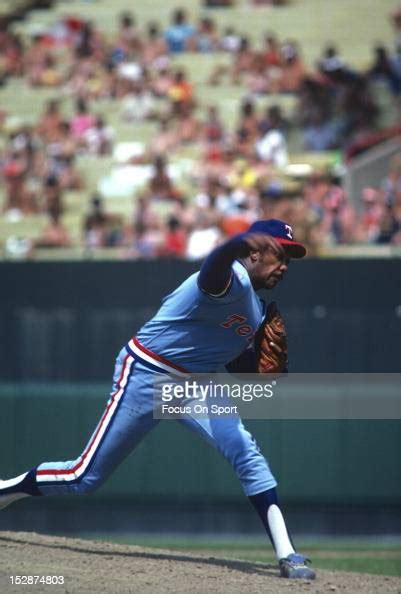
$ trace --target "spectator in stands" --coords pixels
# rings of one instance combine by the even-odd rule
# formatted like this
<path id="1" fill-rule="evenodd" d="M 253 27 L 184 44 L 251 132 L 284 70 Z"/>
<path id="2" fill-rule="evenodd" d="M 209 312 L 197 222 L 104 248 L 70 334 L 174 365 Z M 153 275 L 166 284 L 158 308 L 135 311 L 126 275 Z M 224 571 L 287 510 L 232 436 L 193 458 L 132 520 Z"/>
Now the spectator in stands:
<path id="1" fill-rule="evenodd" d="M 254 71 L 255 61 L 255 51 L 252 47 L 248 37 L 242 37 L 240 45 L 237 51 L 234 55 L 234 60 L 231 69 L 231 82 L 236 85 L 241 84 L 243 75 Z"/>
<path id="2" fill-rule="evenodd" d="M 341 145 L 342 135 L 342 128 L 339 122 L 330 118 L 329 119 L 325 119 L 322 112 L 317 111 L 308 118 L 308 122 L 303 129 L 303 140 L 305 149 L 311 151 L 323 151 L 336 149 Z"/>
<path id="3" fill-rule="evenodd" d="M 84 146 L 84 140 L 85 134 L 89 129 L 94 127 L 96 123 L 95 116 L 89 112 L 88 104 L 83 98 L 79 97 L 76 102 L 75 107 L 75 113 L 71 120 L 71 132 L 72 136 L 76 139 L 80 146 Z"/>
<path id="4" fill-rule="evenodd" d="M 257 156 L 260 160 L 277 168 L 284 168 L 289 162 L 287 146 L 286 140 L 284 135 L 280 128 L 273 126 L 265 132 L 261 128 L 260 135 L 255 144 L 255 148 Z"/>
<path id="5" fill-rule="evenodd" d="M 242 210 L 238 208 L 238 213 L 225 216 L 223 218 L 220 225 L 221 230 L 225 238 L 229 238 L 244 232 L 248 230 L 251 223 L 256 219 L 250 215 L 250 211 L 244 207 Z"/>
<path id="6" fill-rule="evenodd" d="M 287 41 L 282 44 L 280 51 L 281 55 L 280 75 L 276 78 L 277 86 L 277 92 L 284 93 L 295 93 L 299 91 L 306 74 L 305 66 L 301 58 L 297 44 L 293 41 Z M 276 89 L 272 89 L 273 93 Z"/>
<path id="7" fill-rule="evenodd" d="M 155 157 L 153 165 L 153 171 L 147 187 L 145 195 L 149 197 L 150 200 L 181 200 L 183 196 L 173 182 L 168 172 L 166 160 L 163 156 L 159 155 Z"/>
<path id="8" fill-rule="evenodd" d="M 24 73 L 24 45 L 20 36 L 15 33 L 9 31 L 0 40 L 0 55 L 2 56 L 1 63 L 1 76 L 5 78 L 9 76 L 22 76 Z"/>
<path id="9" fill-rule="evenodd" d="M 353 242 L 354 232 L 356 226 L 355 213 L 353 208 L 349 203 L 342 188 L 338 185 L 332 184 L 329 191 L 325 197 L 324 204 L 326 212 L 325 214 L 328 224 L 331 240 L 334 244 L 347 244 Z"/>
<path id="10" fill-rule="evenodd" d="M 62 191 L 58 178 L 54 174 L 50 174 L 44 179 L 43 186 L 43 193 L 44 211 L 48 214 L 50 218 L 54 215 L 58 220 L 64 212 L 64 209 Z"/>
<path id="11" fill-rule="evenodd" d="M 93 58 L 100 62 L 104 60 L 106 53 L 106 45 L 102 35 L 97 29 L 92 22 L 86 20 L 83 24 L 76 38 L 75 45 L 75 57 L 79 60 L 89 59 Z"/>
<path id="12" fill-rule="evenodd" d="M 261 94 L 273 92 L 272 93 L 279 92 L 280 88 L 279 81 L 282 71 L 281 67 L 282 63 L 282 58 L 278 41 L 276 37 L 273 33 L 269 32 L 263 38 L 261 51 L 256 52 L 254 60 L 253 69 L 248 75 L 246 84 L 251 92 Z"/>
<path id="13" fill-rule="evenodd" d="M 235 30 L 232 26 L 228 26 L 224 28 L 221 38 L 219 46 L 221 50 L 229 53 L 233 54 L 237 52 L 240 46 L 241 42 L 241 37 Z"/>
<path id="14" fill-rule="evenodd" d="M 135 256 L 155 257 L 162 254 L 199 256 L 206 243 L 239 231 L 263 209 L 267 218 L 276 217 L 295 221 L 314 250 L 321 242 L 340 243 L 357 241 L 400 242 L 401 206 L 399 173 L 396 166 L 392 167 L 382 187 L 372 189 L 374 200 L 363 199 L 361 221 L 357 222 L 344 193 L 330 180 L 309 180 L 297 195 L 282 186 L 274 192 L 275 178 L 273 167 L 281 167 L 287 162 L 286 136 L 289 125 L 278 106 L 269 107 L 259 116 L 253 94 L 291 92 L 298 98 L 294 125 L 301 127 L 306 150 L 348 149 L 353 143 L 364 142 L 367 133 L 376 134 L 379 112 L 370 83 L 382 77 L 398 99 L 398 84 L 401 79 L 401 44 L 396 54 L 389 54 L 382 44 L 376 48 L 375 58 L 365 75 L 349 66 L 331 43 L 318 61 L 318 72 L 306 74 L 298 45 L 292 41 L 281 42 L 273 33 L 266 33 L 260 50 L 231 27 L 226 27 L 219 38 L 214 20 L 207 15 L 200 17 L 195 28 L 189 22 L 184 8 L 177 8 L 172 16 L 172 26 L 161 33 L 159 22 L 152 22 L 144 29 L 138 25 L 132 12 L 126 11 L 119 18 L 117 33 L 106 41 L 93 24 L 73 17 L 63 20 L 62 29 L 34 37 L 25 47 L 11 30 L 0 30 L 0 48 L 3 77 L 24 75 L 33 85 L 62 86 L 67 110 L 71 101 L 76 103 L 76 112 L 70 122 L 66 122 L 58 101 L 49 102 L 33 131 L 20 129 L 8 138 L 0 160 L 5 186 L 5 208 L 11 221 L 38 212 L 40 206 L 50 217 L 49 243 L 64 245 L 60 223 L 64 189 L 81 189 L 84 180 L 75 162 L 78 153 L 110 154 L 114 135 L 93 106 L 104 97 L 113 101 L 126 121 L 155 121 L 155 129 L 143 154 L 131 160 L 133 164 L 153 163 L 152 177 L 138 201 L 138 210 L 129 241 Z M 229 97 L 223 121 L 216 104 L 211 105 L 204 120 L 199 121 L 196 113 L 195 89 L 179 65 L 177 72 L 171 68 L 172 54 L 190 50 L 227 52 L 228 66 L 219 66 L 211 73 L 210 82 L 218 84 L 224 75 L 246 93 L 237 120 L 231 128 L 226 123 L 233 98 Z M 167 169 L 165 155 L 171 156 L 193 141 L 200 144 L 189 148 L 196 158 L 191 176 L 196 188 L 194 204 L 188 205 Z M 93 202 L 88 216 L 88 244 L 113 245 L 114 239 L 100 239 L 99 227 L 108 219 L 102 204 Z M 392 16 L 396 31 L 401 31 L 401 19 Z M 152 209 L 155 200 L 165 200 L 164 204 Z M 166 214 L 166 221 L 157 213 L 160 206 Z M 190 244 L 185 241 L 188 230 L 192 232 Z M 2 127 L 7 124 L 3 114 Z"/>
<path id="15" fill-rule="evenodd" d="M 267 69 L 274 68 L 279 68 L 281 64 L 282 55 L 277 37 L 274 32 L 269 32 L 264 35 L 263 39 L 263 43 L 261 52 Z"/>
<path id="16" fill-rule="evenodd" d="M 386 205 L 380 222 L 380 226 L 378 235 L 376 241 L 379 244 L 401 244 L 401 221 L 396 215 L 394 207 L 391 205 Z"/>
<path id="17" fill-rule="evenodd" d="M 75 56 L 75 47 L 79 40 L 80 35 L 85 23 L 83 19 L 78 16 L 71 15 L 63 18 L 56 26 L 58 30 L 57 37 L 65 43 L 68 47 L 72 48 L 74 54 Z M 47 38 L 49 34 L 45 34 Z"/>
<path id="18" fill-rule="evenodd" d="M 220 220 L 219 215 L 226 213 L 230 210 L 231 202 L 229 193 L 226 188 L 218 178 L 214 177 L 207 177 L 203 182 L 201 191 L 195 195 L 194 200 L 195 209 L 203 212 L 207 212 L 209 217 L 216 216 L 217 215 L 216 221 Z"/>
<path id="19" fill-rule="evenodd" d="M 105 97 L 109 96 L 109 92 L 106 86 L 106 79 L 104 70 L 102 66 L 96 63 L 90 70 L 87 77 L 86 84 L 83 89 L 82 96 L 88 101 L 92 100 L 96 100 Z"/>
<path id="20" fill-rule="evenodd" d="M 160 68 L 168 65 L 168 47 L 166 41 L 161 32 L 160 26 L 157 22 L 153 21 L 147 25 L 147 35 L 142 44 L 141 59 L 144 67 L 151 67 Z"/>
<path id="21" fill-rule="evenodd" d="M 173 121 L 170 117 L 165 116 L 160 118 L 159 123 L 159 127 L 151 139 L 148 146 L 149 160 L 152 160 L 157 155 L 171 154 L 178 146 L 178 141 Z"/>
<path id="22" fill-rule="evenodd" d="M 209 17 L 202 17 L 199 22 L 191 38 L 188 42 L 188 49 L 191 51 L 195 51 L 205 53 L 215 52 L 219 47 L 219 39 L 214 20 Z"/>
<path id="23" fill-rule="evenodd" d="M 165 38 L 169 53 L 181 53 L 187 50 L 195 33 L 195 28 L 188 22 L 186 10 L 182 8 L 178 8 L 173 12 L 171 25 L 165 30 Z"/>
<path id="24" fill-rule="evenodd" d="M 95 194 L 91 200 L 90 209 L 89 213 L 85 216 L 83 227 L 84 245 L 89 248 L 105 247 L 106 243 L 106 235 L 107 217 L 104 212 L 101 197 Z"/>
<path id="25" fill-rule="evenodd" d="M 302 192 L 302 197 L 304 202 L 307 206 L 308 210 L 312 213 L 312 217 L 314 221 L 321 221 L 324 215 L 324 200 L 330 189 L 331 183 L 329 176 L 323 173 L 317 171 L 308 178 L 303 185 Z"/>
<path id="26" fill-rule="evenodd" d="M 140 193 L 134 197 L 134 205 L 132 219 L 132 224 L 133 228 L 140 227 L 144 229 L 151 225 L 153 221 L 157 220 L 159 225 L 160 214 L 155 210 L 155 203 L 151 199 L 150 195 L 145 193 Z"/>
<path id="27" fill-rule="evenodd" d="M 253 100 L 247 99 L 240 106 L 239 116 L 239 120 L 237 126 L 237 130 L 241 130 L 246 132 L 251 142 L 255 141 L 258 135 L 259 124 L 259 120 L 256 108 L 256 104 Z"/>
<path id="28" fill-rule="evenodd" d="M 222 239 L 222 234 L 215 220 L 215 216 L 210 217 L 206 212 L 198 212 L 194 225 L 189 234 L 186 253 L 186 258 L 190 260 L 196 260 L 204 258 Z"/>
<path id="29" fill-rule="evenodd" d="M 340 118 L 333 118 L 333 113 L 336 112 L 334 104 L 335 99 L 329 87 L 320 81 L 310 78 L 306 78 L 303 82 L 300 90 L 297 110 L 298 116 L 298 121 L 303 131 L 303 138 L 305 149 L 313 151 L 318 151 L 334 149 L 341 144 L 343 123 Z"/>
<path id="30" fill-rule="evenodd" d="M 45 36 L 41 34 L 37 34 L 32 37 L 32 40 L 28 51 L 26 51 L 23 57 L 24 63 L 24 69 L 29 81 L 37 79 L 38 75 L 35 73 L 43 70 L 46 58 L 50 50 Z M 0 51 L 2 52 L 5 50 L 0 47 Z"/>
<path id="31" fill-rule="evenodd" d="M 384 201 L 386 205 L 397 208 L 399 217 L 401 221 L 401 155 L 398 154 L 391 159 L 388 173 L 382 183 L 382 189 L 384 197 Z"/>
<path id="32" fill-rule="evenodd" d="M 258 132 L 259 122 L 254 101 L 248 99 L 241 103 L 238 121 L 231 143 L 232 149 L 236 156 L 242 158 L 251 158 L 254 154 L 254 150 L 255 142 L 258 136 Z"/>
<path id="33" fill-rule="evenodd" d="M 236 205 L 235 210 L 236 212 L 238 207 L 242 210 L 246 208 L 252 208 L 253 204 L 253 199 L 256 195 L 256 187 L 260 173 L 258 170 L 258 165 L 252 156 L 252 159 L 246 159 L 240 158 L 235 160 L 232 165 L 231 169 L 227 176 L 227 181 L 231 189 L 230 193 L 232 199 Z"/>
<path id="34" fill-rule="evenodd" d="M 187 241 L 187 233 L 181 221 L 175 215 L 171 215 L 168 219 L 160 252 L 160 257 L 176 257 L 181 258 L 185 256 Z"/>
<path id="35" fill-rule="evenodd" d="M 66 78 L 66 82 L 64 86 L 65 93 L 74 97 L 80 97 L 86 100 L 94 98 L 96 99 L 105 94 L 104 83 L 105 76 L 104 71 L 96 61 L 92 60 L 75 60 L 72 64 L 69 72 Z"/>
<path id="36" fill-rule="evenodd" d="M 175 123 L 176 137 L 179 144 L 184 145 L 199 141 L 201 134 L 202 124 L 195 114 L 193 109 L 187 105 L 183 105 L 179 112 Z"/>
<path id="37" fill-rule="evenodd" d="M 223 153 L 227 135 L 227 132 L 221 118 L 217 105 L 212 104 L 207 107 L 206 118 L 201 124 L 200 139 L 202 146 L 202 158 L 206 161 L 213 161 L 218 162 L 223 159 Z"/>
<path id="38" fill-rule="evenodd" d="M 115 133 L 114 128 L 109 125 L 102 116 L 97 116 L 94 125 L 86 130 L 83 136 L 83 140 L 86 148 L 90 154 L 99 156 L 111 154 L 112 150 Z"/>
<path id="39" fill-rule="evenodd" d="M 37 133 L 42 140 L 47 143 L 50 143 L 58 139 L 59 136 L 60 126 L 63 121 L 63 116 L 61 112 L 59 101 L 53 99 L 48 101 L 44 112 L 40 117 L 36 129 Z"/>
<path id="40" fill-rule="evenodd" d="M 231 84 L 238 85 L 242 83 L 242 78 L 246 75 L 254 73 L 256 51 L 252 47 L 249 38 L 244 36 L 240 38 L 240 42 L 237 49 L 232 54 L 232 62 L 230 66 L 222 65 L 216 65 L 213 69 L 208 80 L 208 84 L 215 85 L 220 85 L 222 78 L 229 73 L 231 80 Z"/>
<path id="41" fill-rule="evenodd" d="M 130 91 L 132 85 L 143 81 L 144 75 L 144 71 L 138 56 L 134 57 L 130 56 L 120 62 L 117 67 L 117 73 L 118 81 L 117 94 L 119 98 L 126 96 Z"/>
<path id="42" fill-rule="evenodd" d="M 256 96 L 265 94 L 271 91 L 270 82 L 268 76 L 268 72 L 263 55 L 259 52 L 255 52 L 254 61 L 252 70 L 244 78 L 244 83 L 251 96 Z"/>
<path id="43" fill-rule="evenodd" d="M 194 95 L 193 86 L 188 80 L 184 70 L 180 69 L 176 71 L 176 72 L 172 83 L 168 90 L 168 98 L 170 99 L 171 109 L 171 113 L 174 117 L 185 111 L 194 107 Z"/>
<path id="44" fill-rule="evenodd" d="M 92 248 L 113 247 L 120 244 L 122 240 L 122 221 L 120 215 L 112 215 L 105 212 L 103 201 L 100 195 L 95 193 L 91 198 L 90 209 L 84 220 L 83 227 L 83 231 L 84 245 L 88 248 Z"/>
<path id="45" fill-rule="evenodd" d="M 327 174 L 315 173 L 304 185 L 302 193 L 304 206 L 304 216 L 308 222 L 309 229 L 308 234 L 312 233 L 312 244 L 316 241 L 322 245 L 346 244 L 354 242 L 356 231 L 360 226 L 354 209 L 349 202 L 343 189 L 334 178 Z"/>
<path id="46" fill-rule="evenodd" d="M 75 158 L 78 145 L 76 139 L 72 136 L 70 123 L 66 121 L 61 121 L 57 130 L 57 134 L 54 138 L 53 142 L 47 144 L 46 151 L 46 161 L 42 169 L 42 175 L 56 175 L 59 181 L 60 185 L 63 189 L 81 189 L 84 184 L 83 180 L 75 164 Z"/>
<path id="47" fill-rule="evenodd" d="M 135 54 L 143 49 L 141 34 L 136 25 L 135 18 L 131 11 L 125 11 L 120 14 L 118 22 L 118 30 L 116 46 L 121 50 L 124 57 L 134 54 Z"/>
<path id="48" fill-rule="evenodd" d="M 202 130 L 202 137 L 204 141 L 208 144 L 222 143 L 224 141 L 226 134 L 225 127 L 222 121 L 218 107 L 215 103 L 207 107 L 206 117 L 203 123 Z"/>
<path id="49" fill-rule="evenodd" d="M 62 222 L 60 213 L 57 209 L 48 213 L 48 222 L 39 236 L 32 243 L 32 253 L 37 248 L 61 248 L 70 247 L 72 243 L 69 232 Z"/>
<path id="50" fill-rule="evenodd" d="M 100 98 L 102 98 L 114 100 L 118 98 L 118 91 L 119 81 L 117 69 L 111 60 L 107 60 L 104 64 L 104 68 L 102 74 L 102 89 L 100 94 Z"/>
<path id="51" fill-rule="evenodd" d="M 367 72 L 368 78 L 385 82 L 393 95 L 399 96 L 401 92 L 401 77 L 398 72 L 395 64 L 388 54 L 386 47 L 382 45 L 377 45 L 374 50 L 374 57 L 373 62 Z"/>
<path id="52" fill-rule="evenodd" d="M 367 187 L 363 189 L 361 196 L 361 205 L 362 209 L 360 214 L 355 237 L 356 241 L 362 243 L 364 242 L 375 243 L 380 235 L 380 229 L 381 223 L 384 213 L 384 206 L 380 191 L 377 188 Z"/>
<path id="53" fill-rule="evenodd" d="M 142 258 L 149 259 L 159 257 L 161 255 L 164 238 L 164 230 L 159 218 L 155 217 L 145 226 L 139 222 L 134 225 L 131 241 L 131 245 L 129 249 L 128 256 L 135 258 Z"/>
<path id="54" fill-rule="evenodd" d="M 200 213 L 206 214 L 210 221 L 214 219 L 221 232 L 227 237 L 243 232 L 248 228 L 251 222 L 257 218 L 254 207 L 249 188 L 237 189 L 234 184 L 230 187 L 227 183 L 223 183 L 217 178 L 211 177 L 205 180 L 204 189 L 194 199 L 195 210 L 194 219 L 196 220 Z"/>
<path id="55" fill-rule="evenodd" d="M 320 72 L 329 83 L 334 83 L 334 84 L 347 81 L 354 77 L 355 73 L 346 63 L 344 59 L 339 54 L 337 48 L 330 43 L 325 49 L 322 56 L 318 61 L 317 65 Z"/>
<path id="56" fill-rule="evenodd" d="M 44 56 L 43 62 L 32 67 L 30 73 L 30 83 L 32 86 L 43 87 L 59 87 L 63 81 L 62 76 L 58 69 L 59 65 L 55 56 L 49 52 Z"/>
<path id="57" fill-rule="evenodd" d="M 369 132 L 375 130 L 379 113 L 379 109 L 376 101 L 371 91 L 367 77 L 359 76 L 352 79 L 343 87 L 342 92 L 338 97 L 337 108 L 343 116 L 344 130 L 346 139 L 353 135 Z"/>
<path id="58" fill-rule="evenodd" d="M 11 145 L 10 150 L 3 160 L 1 168 L 2 176 L 5 183 L 5 203 L 4 210 L 9 221 L 14 221 L 20 220 L 24 214 L 29 214 L 35 211 L 34 200 L 27 184 L 27 180 L 29 172 L 28 161 L 25 151 Z"/>
<path id="59" fill-rule="evenodd" d="M 122 100 L 121 117 L 124 120 L 128 122 L 139 122 L 147 120 L 152 120 L 157 118 L 157 113 L 155 99 L 153 95 L 147 86 L 144 80 L 140 80 L 130 83 L 128 92 Z"/>
<path id="60" fill-rule="evenodd" d="M 289 128 L 289 122 L 287 118 L 283 114 L 281 106 L 278 104 L 272 104 L 266 108 L 264 116 L 260 119 L 259 124 L 259 132 L 265 133 L 269 131 L 274 129 L 281 130 L 284 134 Z"/>
<path id="61" fill-rule="evenodd" d="M 255 138 L 252 137 L 249 130 L 243 127 L 238 127 L 235 131 L 234 135 L 232 139 L 232 149 L 236 158 L 241 159 L 250 160 L 254 154 Z"/>
<path id="62" fill-rule="evenodd" d="M 174 74 L 171 68 L 167 65 L 163 64 L 161 68 L 157 68 L 152 80 L 149 85 L 152 92 L 157 98 L 164 98 L 168 97 L 170 89 L 174 82 Z"/>

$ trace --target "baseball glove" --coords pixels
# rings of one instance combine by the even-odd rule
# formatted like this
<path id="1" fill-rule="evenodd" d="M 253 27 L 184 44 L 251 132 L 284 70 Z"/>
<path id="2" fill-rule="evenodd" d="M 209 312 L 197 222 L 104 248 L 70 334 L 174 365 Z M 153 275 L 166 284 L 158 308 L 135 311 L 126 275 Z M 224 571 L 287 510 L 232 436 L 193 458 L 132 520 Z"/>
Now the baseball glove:
<path id="1" fill-rule="evenodd" d="M 255 344 L 257 363 L 257 369 L 258 373 L 283 373 L 286 369 L 288 352 L 286 331 L 283 319 L 274 301 L 268 305 L 267 314 L 265 320 L 260 328 L 256 337 Z"/>

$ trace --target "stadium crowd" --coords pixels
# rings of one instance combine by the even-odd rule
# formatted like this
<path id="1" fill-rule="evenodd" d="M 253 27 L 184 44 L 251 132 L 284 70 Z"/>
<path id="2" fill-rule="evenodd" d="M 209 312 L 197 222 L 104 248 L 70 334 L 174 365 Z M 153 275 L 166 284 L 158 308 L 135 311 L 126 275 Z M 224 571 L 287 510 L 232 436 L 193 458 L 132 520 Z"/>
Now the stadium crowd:
<path id="1" fill-rule="evenodd" d="M 109 38 L 92 23 L 71 16 L 36 34 L 28 41 L 19 37 L 8 23 L 0 23 L 0 85 L 6 85 L 9 77 L 22 77 L 31 88 L 53 88 L 58 98 L 49 101 L 35 125 L 20 125 L 9 131 L 5 125 L 9 114 L 4 109 L 0 114 L 4 147 L 0 155 L 0 168 L 5 188 L 4 215 L 10 222 L 39 213 L 47 213 L 49 223 L 29 248 L 70 246 L 74 243 L 63 221 L 66 190 L 86 191 L 84 174 L 79 167 L 79 155 L 110 156 L 118 139 L 112 126 L 100 115 L 102 100 L 114 101 L 124 123 L 154 122 L 155 132 L 144 151 L 127 159 L 131 165 L 151 164 L 152 172 L 144 187 L 136 191 L 131 221 L 108 211 L 99 192 L 91 197 L 89 210 L 82 223 L 82 243 L 88 248 L 120 246 L 125 257 L 170 257 L 201 258 L 222 239 L 245 229 L 256 217 L 283 218 L 296 226 L 298 239 L 308 244 L 310 253 L 318 253 L 320 246 L 359 243 L 401 243 L 401 155 L 393 158 L 386 176 L 378 187 L 366 187 L 354 203 L 348 199 L 337 170 L 313 173 L 287 184 L 284 174 L 288 162 L 288 138 L 294 129 L 300 130 L 305 151 L 337 150 L 350 157 L 380 139 L 380 106 L 376 98 L 375 85 L 385 85 L 394 102 L 394 114 L 400 115 L 401 77 L 401 9 L 391 15 L 396 35 L 394 51 L 379 43 L 373 50 L 371 64 L 362 72 L 351 67 L 332 43 L 323 50 L 313 69 L 305 67 L 301 46 L 295 39 L 280 39 L 272 31 L 265 34 L 259 48 L 247 37 L 229 27 L 220 32 L 210 15 L 191 22 L 184 8 L 175 9 L 170 23 L 164 30 L 156 20 L 142 28 L 137 25 L 132 11 L 120 15 L 115 36 Z M 233 127 L 227 127 L 216 104 L 202 105 L 197 98 L 197 89 L 184 69 L 175 66 L 174 56 L 184 52 L 211 53 L 214 57 L 206 85 L 220 85 L 224 80 L 245 90 Z M 189 175 L 190 184 L 182 184 L 170 173 L 169 164 L 187 145 L 197 147 L 199 156 Z M 277 104 L 260 110 L 259 97 L 291 93 L 297 100 L 296 116 L 287 116 Z M 74 104 L 73 113 L 66 117 L 61 105 L 65 97 Z M 396 122 L 386 133 L 390 136 L 401 131 Z"/>

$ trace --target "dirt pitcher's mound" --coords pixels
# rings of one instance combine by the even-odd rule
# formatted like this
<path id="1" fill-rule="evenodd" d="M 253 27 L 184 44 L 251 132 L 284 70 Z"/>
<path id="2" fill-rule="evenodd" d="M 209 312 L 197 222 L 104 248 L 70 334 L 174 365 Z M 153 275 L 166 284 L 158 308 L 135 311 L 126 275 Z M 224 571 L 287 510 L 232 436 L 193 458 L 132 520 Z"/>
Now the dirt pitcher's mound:
<path id="1" fill-rule="evenodd" d="M 319 571 L 315 582 L 285 580 L 278 577 L 277 567 L 264 564 L 211 557 L 206 555 L 175 552 L 102 542 L 98 542 L 20 532 L 0 532 L 0 590 L 2 594 L 10 592 L 59 592 L 76 594 L 107 592 L 114 593 L 196 593 L 255 593 L 278 594 L 282 592 L 301 593 L 323 593 L 327 592 L 376 594 L 401 591 L 401 578 L 339 572 Z"/>

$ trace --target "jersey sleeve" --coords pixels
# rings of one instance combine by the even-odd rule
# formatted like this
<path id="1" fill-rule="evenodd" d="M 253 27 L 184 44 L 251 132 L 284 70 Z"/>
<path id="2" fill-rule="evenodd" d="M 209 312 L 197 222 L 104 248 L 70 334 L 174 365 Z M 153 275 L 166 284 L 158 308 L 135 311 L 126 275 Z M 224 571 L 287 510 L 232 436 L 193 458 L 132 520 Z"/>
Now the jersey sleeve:
<path id="1" fill-rule="evenodd" d="M 251 286 L 250 278 L 244 266 L 237 261 L 235 261 L 231 267 L 231 274 L 227 286 L 221 294 L 217 295 L 212 295 L 205 292 L 199 287 L 199 289 L 203 294 L 206 299 L 212 302 L 215 301 L 219 303 L 225 303 L 225 304 L 234 302 L 238 300 L 248 291 Z"/>

